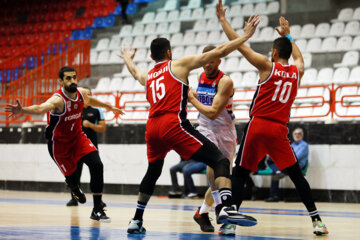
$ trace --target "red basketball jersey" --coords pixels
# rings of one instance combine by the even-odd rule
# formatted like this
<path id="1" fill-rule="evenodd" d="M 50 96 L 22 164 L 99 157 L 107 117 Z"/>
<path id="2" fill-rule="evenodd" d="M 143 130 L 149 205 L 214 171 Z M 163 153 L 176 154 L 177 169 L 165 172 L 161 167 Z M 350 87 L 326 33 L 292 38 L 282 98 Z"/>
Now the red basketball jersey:
<path id="1" fill-rule="evenodd" d="M 165 62 L 160 62 L 155 65 L 154 68 L 149 71 L 146 82 L 146 97 L 149 103 L 150 103 L 149 118 L 159 116 L 163 114 L 170 113 L 177 113 L 180 119 L 186 119 L 187 113 L 186 111 L 187 107 L 188 90 L 188 86 L 178 79 L 173 75 L 170 68 L 171 64 L 171 61 L 163 61 Z"/>
<path id="2" fill-rule="evenodd" d="M 299 80 L 299 73 L 297 67 L 294 65 L 283 65 L 277 62 L 274 62 L 270 76 L 263 82 L 258 84 L 250 109 L 250 117 L 260 117 L 268 119 L 283 123 L 287 123 L 289 120 L 290 110 L 296 96 Z"/>
<path id="3" fill-rule="evenodd" d="M 84 99 L 78 89 L 77 92 L 77 96 L 75 100 L 71 99 L 60 89 L 54 95 L 60 96 L 63 100 L 65 105 L 64 108 L 64 112 L 60 114 L 48 113 L 47 116 L 47 121 L 48 125 L 46 128 L 46 138 L 51 140 L 55 142 L 67 142 L 70 144 L 76 138 L 81 137 L 78 135 L 83 135 L 81 122 L 82 120 L 82 114 L 84 103 Z"/>

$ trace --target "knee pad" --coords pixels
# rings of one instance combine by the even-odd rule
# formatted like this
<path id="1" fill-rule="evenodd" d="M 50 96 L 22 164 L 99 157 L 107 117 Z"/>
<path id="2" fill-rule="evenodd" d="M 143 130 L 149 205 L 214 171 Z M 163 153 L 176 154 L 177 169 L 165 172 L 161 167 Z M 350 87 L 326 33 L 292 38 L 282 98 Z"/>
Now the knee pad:
<path id="1" fill-rule="evenodd" d="M 215 180 L 218 177 L 223 177 L 230 178 L 230 163 L 228 159 L 226 158 L 222 158 L 215 162 L 213 170 L 214 170 Z"/>

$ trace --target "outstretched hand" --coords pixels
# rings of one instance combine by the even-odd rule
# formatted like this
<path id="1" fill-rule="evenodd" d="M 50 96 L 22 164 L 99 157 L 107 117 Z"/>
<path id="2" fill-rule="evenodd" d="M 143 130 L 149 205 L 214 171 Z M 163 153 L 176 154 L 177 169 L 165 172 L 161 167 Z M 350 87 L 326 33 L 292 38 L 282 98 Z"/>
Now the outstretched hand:
<path id="1" fill-rule="evenodd" d="M 19 114 L 22 112 L 22 107 L 19 100 L 17 98 L 16 103 L 17 101 L 17 105 L 12 105 L 8 104 L 5 109 L 5 112 L 10 112 L 11 114 L 10 113 L 9 118 L 14 115 Z"/>
<path id="2" fill-rule="evenodd" d="M 223 0 L 219 0 L 219 1 L 216 5 L 216 13 L 217 17 L 220 21 L 224 19 L 225 19 L 225 15 L 227 8 L 223 8 L 222 1 Z"/>
<path id="3" fill-rule="evenodd" d="M 137 48 L 134 48 L 134 50 L 131 46 L 128 48 L 125 46 L 121 48 L 121 54 L 117 54 L 119 57 L 125 60 L 126 59 L 131 59 L 131 61 L 134 57 L 137 50 Z"/>
<path id="4" fill-rule="evenodd" d="M 257 27 L 260 22 L 258 14 L 254 16 L 250 16 L 248 20 L 248 21 L 245 22 L 244 30 L 244 34 L 245 34 L 250 38 L 255 32 Z"/>
<path id="5" fill-rule="evenodd" d="M 284 17 L 280 17 L 279 20 L 279 22 L 281 29 L 280 29 L 276 27 L 275 29 L 279 34 L 280 36 L 284 37 L 289 34 L 290 34 L 290 30 L 289 23 Z"/>
<path id="6" fill-rule="evenodd" d="M 109 110 L 113 112 L 114 114 L 118 113 L 118 114 L 122 115 L 126 114 L 119 108 L 113 107 L 112 106 Z"/>

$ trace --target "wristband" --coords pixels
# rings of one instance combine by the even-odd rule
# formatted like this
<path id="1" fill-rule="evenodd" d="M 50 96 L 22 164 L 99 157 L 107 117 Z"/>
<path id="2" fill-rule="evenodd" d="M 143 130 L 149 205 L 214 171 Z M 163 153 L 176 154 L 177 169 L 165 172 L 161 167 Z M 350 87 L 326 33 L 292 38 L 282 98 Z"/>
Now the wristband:
<path id="1" fill-rule="evenodd" d="M 289 34 L 288 34 L 284 36 L 290 40 L 290 42 L 294 42 L 294 41 L 291 35 Z"/>

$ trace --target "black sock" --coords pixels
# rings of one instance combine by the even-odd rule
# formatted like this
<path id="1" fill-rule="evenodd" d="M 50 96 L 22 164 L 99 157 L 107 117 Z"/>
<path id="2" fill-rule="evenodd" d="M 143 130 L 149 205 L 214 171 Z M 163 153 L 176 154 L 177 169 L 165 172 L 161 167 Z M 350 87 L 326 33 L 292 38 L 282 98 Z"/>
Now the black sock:
<path id="1" fill-rule="evenodd" d="M 227 188 L 223 188 L 219 190 L 219 195 L 222 202 L 222 205 L 227 206 L 231 206 L 232 200 L 232 193 L 231 189 Z"/>
<path id="2" fill-rule="evenodd" d="M 142 220 L 143 218 L 143 214 L 147 203 L 142 202 L 138 201 L 137 204 L 136 212 L 135 213 L 134 220 Z"/>
<path id="3" fill-rule="evenodd" d="M 101 205 L 102 201 L 102 195 L 100 194 L 98 195 L 93 195 L 94 207 L 94 208 L 98 209 L 102 209 L 102 203 Z"/>

